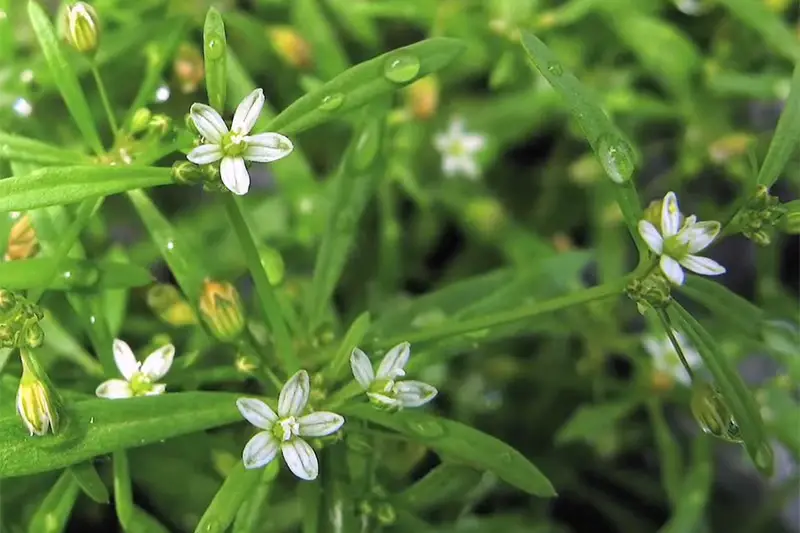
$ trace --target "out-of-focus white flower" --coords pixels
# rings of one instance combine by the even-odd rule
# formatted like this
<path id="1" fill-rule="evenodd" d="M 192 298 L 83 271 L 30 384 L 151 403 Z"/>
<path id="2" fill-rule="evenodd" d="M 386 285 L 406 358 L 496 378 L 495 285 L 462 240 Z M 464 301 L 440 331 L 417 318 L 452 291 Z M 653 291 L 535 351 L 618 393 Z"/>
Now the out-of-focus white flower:
<path id="1" fill-rule="evenodd" d="M 442 169 L 444 174 L 449 177 L 462 174 L 472 179 L 479 177 L 480 171 L 475 155 L 485 147 L 486 140 L 483 135 L 465 132 L 464 120 L 456 118 L 452 120 L 447 131 L 436 135 L 434 141 L 435 147 L 442 155 Z"/>
<path id="2" fill-rule="evenodd" d="M 404 341 L 388 351 L 379 365 L 376 374 L 368 357 L 362 350 L 355 348 L 351 354 L 350 363 L 355 379 L 367 392 L 368 397 L 375 403 L 382 406 L 400 409 L 406 407 L 419 407 L 431 401 L 438 393 L 436 388 L 426 383 L 419 381 L 400 381 L 396 379 L 405 376 L 404 369 L 408 362 L 410 355 L 410 344 Z"/>
<path id="3" fill-rule="evenodd" d="M 643 344 L 645 349 L 651 357 L 654 370 L 670 375 L 677 381 L 687 386 L 691 386 L 691 378 L 681 362 L 678 354 L 668 337 L 665 333 L 661 338 L 650 335 L 643 337 Z M 693 368 L 701 366 L 702 360 L 698 352 L 679 331 L 673 330 L 674 335 L 689 366 Z"/>
<path id="4" fill-rule="evenodd" d="M 171 343 L 159 348 L 147 356 L 143 363 L 138 361 L 128 344 L 119 339 L 115 339 L 113 345 L 114 359 L 119 370 L 124 379 L 111 379 L 100 384 L 96 390 L 96 395 L 103 398 L 114 399 L 128 398 L 136 396 L 147 396 L 163 394 L 167 385 L 156 382 L 167 374 L 172 364 L 175 353 L 175 348 Z"/>

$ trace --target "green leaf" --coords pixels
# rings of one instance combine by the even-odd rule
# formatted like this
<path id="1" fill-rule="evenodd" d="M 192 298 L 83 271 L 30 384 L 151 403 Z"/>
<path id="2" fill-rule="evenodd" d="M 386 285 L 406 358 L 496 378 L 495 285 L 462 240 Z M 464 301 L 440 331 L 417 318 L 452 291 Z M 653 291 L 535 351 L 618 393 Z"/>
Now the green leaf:
<path id="1" fill-rule="evenodd" d="M 397 49 L 352 67 L 326 83 L 320 88 L 300 98 L 282 112 L 266 126 L 266 130 L 279 131 L 285 134 L 294 134 L 330 120 L 359 107 L 374 99 L 392 92 L 424 76 L 440 70 L 448 65 L 465 49 L 465 45 L 458 40 L 446 38 L 434 38 Z M 394 60 L 399 56 L 415 58 L 419 61 L 419 69 L 416 75 L 403 82 L 392 82 L 383 74 L 386 63 Z"/>
<path id="2" fill-rule="evenodd" d="M 7 412 L 0 416 L 0 478 L 28 475 L 61 468 L 118 450 L 140 446 L 170 438 L 237 422 L 242 419 L 235 404 L 237 394 L 201 392 L 190 392 L 117 400 L 95 399 L 78 402 L 66 407 L 64 427 L 58 435 L 32 439 L 15 412 Z"/>
<path id="3" fill-rule="evenodd" d="M 206 14 L 203 37 L 204 43 L 205 78 L 209 101 L 209 105 L 221 113 L 224 109 L 226 98 L 227 76 L 226 72 L 227 50 L 227 44 L 224 23 L 221 15 L 215 8 L 211 7 Z"/>
<path id="4" fill-rule="evenodd" d="M 138 507 L 134 507 L 132 516 L 128 524 L 123 530 L 127 533 L 170 533 L 170 531 L 161 523 L 145 511 Z"/>
<path id="5" fill-rule="evenodd" d="M 758 0 L 722 0 L 722 4 L 726 5 L 733 15 L 741 21 L 744 25 L 748 26 L 758 33 L 767 44 L 790 61 L 794 62 L 800 59 L 800 46 L 795 35 L 781 19 L 779 15 L 769 10 L 766 4 Z"/>
<path id="6" fill-rule="evenodd" d="M 320 484 L 316 483 L 303 483 L 298 488 L 298 492 L 297 496 L 304 511 L 301 520 L 301 533 L 317 533 L 319 529 L 320 515 L 322 505 Z"/>
<path id="7" fill-rule="evenodd" d="M 418 512 L 428 510 L 451 501 L 461 501 L 468 492 L 480 483 L 483 473 L 471 467 L 452 463 L 443 463 L 428 472 L 425 476 L 403 491 L 398 497 L 402 502 L 404 507 L 412 511 Z"/>
<path id="8" fill-rule="evenodd" d="M 50 257 L 44 257 L 0 263 L 0 279 L 5 287 L 12 290 L 23 290 L 46 286 L 50 290 L 72 291 L 77 290 L 100 290 L 140 287 L 152 283 L 153 279 L 148 270 L 140 266 L 129 263 L 67 259 L 58 260 Z M 52 278 L 49 273 L 56 268 L 56 277 Z"/>
<path id="9" fill-rule="evenodd" d="M 54 80 L 71 115 L 84 138 L 93 151 L 99 154 L 103 152 L 103 148 L 92 114 L 73 67 L 61 48 L 53 27 L 47 15 L 38 3 L 32 0 L 28 4 L 28 13 L 34 32 L 46 59 Z"/>
<path id="10" fill-rule="evenodd" d="M 60 533 L 64 530 L 77 498 L 80 491 L 79 485 L 73 476 L 68 471 L 64 471 L 48 493 L 37 509 L 30 522 L 28 529 L 28 533 Z"/>
<path id="11" fill-rule="evenodd" d="M 280 470 L 280 465 L 279 461 L 272 461 L 265 468 L 261 470 L 260 479 L 249 495 L 245 497 L 237 513 L 233 526 L 232 533 L 257 533 L 263 529 L 264 519 L 270 509 L 269 504 L 269 498 L 274 487 L 274 482 Z"/>
<path id="12" fill-rule="evenodd" d="M 101 504 L 108 504 L 110 499 L 108 490 L 91 461 L 85 461 L 72 466 L 67 469 L 75 479 L 82 490 L 94 501 Z"/>
<path id="13" fill-rule="evenodd" d="M 247 495 L 249 495 L 255 487 L 261 476 L 261 470 L 247 470 L 240 460 L 231 470 L 224 482 L 204 513 L 195 529 L 195 533 L 224 533 L 233 522 L 239 509 Z"/>
<path id="14" fill-rule="evenodd" d="M 349 256 L 357 234 L 362 215 L 382 175 L 383 160 L 380 156 L 383 140 L 386 104 L 382 98 L 365 109 L 363 124 L 354 137 L 343 159 L 333 183 L 333 197 L 328 213 L 328 220 L 316 258 L 307 311 L 312 328 L 319 325 Z"/>
<path id="15" fill-rule="evenodd" d="M 697 276 L 688 276 L 684 285 L 680 286 L 680 291 L 693 300 L 701 304 L 731 325 L 736 327 L 736 332 L 751 337 L 758 337 L 760 333 L 764 314 L 762 310 L 750 302 L 732 292 L 726 287 L 712 280 Z"/>
<path id="16" fill-rule="evenodd" d="M 399 432 L 414 441 L 429 447 L 445 458 L 490 471 L 508 483 L 530 494 L 543 497 L 553 497 L 557 494 L 548 479 L 520 453 L 505 443 L 487 434 L 457 422 L 417 412 L 405 411 L 393 413 L 378 410 L 367 404 L 357 404 L 339 408 L 342 414 L 377 424 Z"/>
<path id="17" fill-rule="evenodd" d="M 347 367 L 350 356 L 354 348 L 358 346 L 369 328 L 370 324 L 370 316 L 369 312 L 364 312 L 355 319 L 346 333 L 339 346 L 336 353 L 332 359 L 330 365 L 327 370 L 327 376 L 334 381 L 338 379 Z"/>
<path id="18" fill-rule="evenodd" d="M 769 188 L 776 182 L 800 143 L 800 62 L 794 68 L 789 96 L 781 114 L 766 156 L 757 178 L 757 184 Z"/>
<path id="19" fill-rule="evenodd" d="M 36 163 L 43 165 L 73 165 L 78 163 L 91 161 L 86 155 L 76 151 L 59 148 L 37 140 L 0 131 L 0 159 L 4 158 L 15 161 L 22 161 Z"/>
<path id="20" fill-rule="evenodd" d="M 98 196 L 106 196 L 133 189 L 159 186 L 172 183 L 171 168 L 127 167 L 73 166 L 75 167 L 48 167 L 39 169 L 28 174 L 0 180 L 0 212 L 19 211 L 55 205 L 72 203 Z"/>
<path id="21" fill-rule="evenodd" d="M 660 529 L 658 533 L 683 533 L 691 531 L 697 531 L 697 527 L 705 515 L 712 486 L 713 473 L 708 440 L 701 435 L 695 439 L 693 463 L 688 474 L 682 484 L 678 501 L 670 520 Z"/>
<path id="22" fill-rule="evenodd" d="M 113 462 L 113 484 L 115 509 L 118 521 L 126 532 L 130 532 L 132 524 L 137 521 L 137 511 L 133 503 L 132 486 L 127 451 L 115 451 L 112 458 Z"/>
<path id="23" fill-rule="evenodd" d="M 625 400 L 597 405 L 581 405 L 558 431 L 555 437 L 555 442 L 561 444 L 584 441 L 592 443 L 596 441 L 598 436 L 608 431 L 613 431 L 613 427 L 628 415 L 636 406 L 638 402 L 634 400 Z"/>
<path id="24" fill-rule="evenodd" d="M 293 25 L 308 41 L 311 47 L 314 67 L 323 80 L 328 80 L 347 69 L 350 65 L 349 61 L 345 52 L 331 25 L 329 17 L 324 12 L 319 0 L 296 0 L 292 3 L 291 14 L 291 20 Z"/>
<path id="25" fill-rule="evenodd" d="M 684 470 L 683 459 L 679 445 L 672 434 L 663 414 L 661 402 L 652 397 L 647 403 L 648 412 L 655 435 L 656 446 L 658 450 L 660 461 L 662 482 L 670 503 L 674 506 L 680 495 L 680 485 Z"/>

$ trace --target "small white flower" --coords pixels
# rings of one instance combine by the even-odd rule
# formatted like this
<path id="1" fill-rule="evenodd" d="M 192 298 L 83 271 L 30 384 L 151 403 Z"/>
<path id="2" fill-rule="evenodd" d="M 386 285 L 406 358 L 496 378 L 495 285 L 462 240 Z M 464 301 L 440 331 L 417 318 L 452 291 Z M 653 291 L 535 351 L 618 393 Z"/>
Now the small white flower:
<path id="1" fill-rule="evenodd" d="M 410 346 L 408 342 L 403 342 L 389 350 L 381 362 L 376 373 L 373 368 L 368 357 L 362 350 L 355 348 L 352 352 L 350 360 L 352 371 L 356 380 L 367 392 L 368 397 L 379 405 L 401 409 L 407 407 L 419 407 L 431 401 L 438 393 L 436 388 L 426 383 L 419 381 L 400 381 L 396 379 L 405 375 L 404 369 L 408 362 L 410 355 Z"/>
<path id="2" fill-rule="evenodd" d="M 682 267 L 698 274 L 711 276 L 725 273 L 725 268 L 712 259 L 693 255 L 708 247 L 721 231 L 720 223 L 715 221 L 697 222 L 695 216 L 687 217 L 684 221 L 679 209 L 676 195 L 670 191 L 662 201 L 660 232 L 652 223 L 641 219 L 638 224 L 639 233 L 653 252 L 660 256 L 660 267 L 666 277 L 674 284 L 681 285 L 685 279 Z"/>
<path id="3" fill-rule="evenodd" d="M 435 136 L 434 143 L 437 150 L 442 153 L 442 169 L 444 174 L 449 177 L 462 173 L 472 179 L 476 179 L 481 171 L 475 158 L 476 154 L 484 148 L 486 140 L 483 135 L 466 132 L 464 123 L 462 119 L 452 119 L 448 130 Z"/>
<path id="4" fill-rule="evenodd" d="M 251 398 L 241 398 L 237 400 L 237 406 L 243 417 L 255 426 L 263 430 L 252 437 L 243 450 L 243 461 L 246 468 L 251 469 L 262 467 L 271 462 L 280 450 L 288 467 L 299 479 L 312 480 L 318 476 L 318 461 L 314 450 L 302 437 L 322 437 L 338 431 L 344 423 L 344 418 L 338 414 L 320 411 L 301 416 L 308 402 L 310 391 L 310 383 L 308 373 L 302 369 L 289 379 L 283 387 L 279 396 L 277 414 L 266 404 L 260 400 Z"/>
<path id="5" fill-rule="evenodd" d="M 238 195 L 246 195 L 250 185 L 250 177 L 244 161 L 266 163 L 278 160 L 290 154 L 293 149 L 292 142 L 286 137 L 277 133 L 263 133 L 255 135 L 248 135 L 255 125 L 264 104 L 265 98 L 262 89 L 256 89 L 243 100 L 237 108 L 229 131 L 220 114 L 208 105 L 196 103 L 191 106 L 190 113 L 191 119 L 203 138 L 205 144 L 196 147 L 187 156 L 188 160 L 198 165 L 207 165 L 221 160 L 220 172 L 223 183 L 230 191 Z"/>
<path id="6" fill-rule="evenodd" d="M 661 338 L 650 335 L 644 337 L 643 342 L 644 348 L 652 358 L 654 370 L 665 373 L 687 386 L 691 385 L 691 380 L 668 336 L 664 334 Z M 679 331 L 673 330 L 673 334 L 677 341 L 689 366 L 693 368 L 701 366 L 702 360 L 698 352 Z"/>
<path id="7" fill-rule="evenodd" d="M 99 385 L 96 390 L 96 395 L 103 398 L 114 399 L 129 398 L 135 396 L 147 396 L 163 394 L 167 385 L 156 382 L 167 374 L 172 364 L 175 352 L 175 348 L 171 343 L 159 348 L 147 356 L 142 364 L 138 361 L 128 344 L 116 338 L 113 343 L 113 351 L 116 364 L 124 379 L 110 379 Z"/>

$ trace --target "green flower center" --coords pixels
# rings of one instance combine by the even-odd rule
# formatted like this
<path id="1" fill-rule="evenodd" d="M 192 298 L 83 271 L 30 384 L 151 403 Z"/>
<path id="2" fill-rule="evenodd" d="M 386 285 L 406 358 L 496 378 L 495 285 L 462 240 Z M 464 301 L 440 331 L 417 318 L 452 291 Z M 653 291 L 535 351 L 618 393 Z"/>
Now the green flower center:
<path id="1" fill-rule="evenodd" d="M 293 415 L 279 420 L 273 425 L 272 430 L 273 435 L 277 440 L 282 442 L 287 441 L 298 435 L 299 435 L 299 424 L 297 420 Z"/>
<path id="2" fill-rule="evenodd" d="M 664 240 L 663 249 L 663 254 L 679 260 L 689 254 L 689 243 L 682 240 L 679 235 L 674 235 Z"/>
<path id="3" fill-rule="evenodd" d="M 464 143 L 459 140 L 455 140 L 448 148 L 447 151 L 448 155 L 455 157 L 459 157 L 464 156 L 467 152 Z"/>
<path id="4" fill-rule="evenodd" d="M 245 136 L 235 132 L 231 132 L 222 137 L 221 146 L 224 153 L 227 156 L 235 157 L 240 156 L 244 153 L 248 146 L 244 139 Z"/>
<path id="5" fill-rule="evenodd" d="M 131 390 L 134 396 L 144 395 L 152 390 L 152 384 L 149 378 L 145 375 L 140 372 L 136 372 L 130 381 Z"/>

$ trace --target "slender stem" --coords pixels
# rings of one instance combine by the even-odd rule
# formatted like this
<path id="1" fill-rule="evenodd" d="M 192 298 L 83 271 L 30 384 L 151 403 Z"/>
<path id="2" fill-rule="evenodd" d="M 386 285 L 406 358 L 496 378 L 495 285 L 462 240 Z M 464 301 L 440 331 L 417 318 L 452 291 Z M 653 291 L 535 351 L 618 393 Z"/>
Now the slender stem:
<path id="1" fill-rule="evenodd" d="M 279 303 L 261 263 L 256 244 L 245 219 L 238 198 L 230 194 L 226 194 L 224 202 L 230 221 L 242 247 L 249 270 L 254 281 L 263 313 L 271 329 L 276 349 L 283 363 L 287 375 L 291 375 L 301 367 L 294 351 L 294 347 L 285 322 L 282 315 Z"/>
<path id="2" fill-rule="evenodd" d="M 283 384 L 269 367 L 265 357 L 261 356 L 256 348 L 255 342 L 252 337 L 248 332 L 245 338 L 240 341 L 238 347 L 249 356 L 260 362 L 257 368 L 257 378 L 263 385 L 266 380 L 274 386 L 276 392 L 280 392 Z"/>
<path id="3" fill-rule="evenodd" d="M 116 138 L 118 131 L 117 123 L 103 82 L 96 64 L 92 64 L 91 70 L 97 86 L 100 96 L 113 136 Z"/>
<path id="4" fill-rule="evenodd" d="M 682 349 L 675 336 L 673 330 L 669 317 L 664 309 L 659 309 L 657 314 L 669 338 L 671 343 L 676 351 L 682 364 L 687 372 L 692 382 L 695 381 L 694 373 L 691 367 L 688 363 L 682 351 Z"/>

